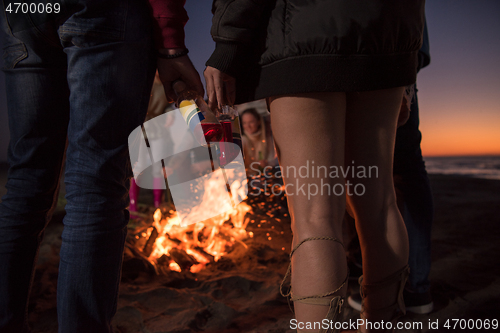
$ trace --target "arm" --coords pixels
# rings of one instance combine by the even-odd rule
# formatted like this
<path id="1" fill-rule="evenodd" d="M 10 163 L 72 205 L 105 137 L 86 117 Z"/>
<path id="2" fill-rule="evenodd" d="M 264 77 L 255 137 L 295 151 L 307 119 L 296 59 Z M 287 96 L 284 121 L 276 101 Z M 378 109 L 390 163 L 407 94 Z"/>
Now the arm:
<path id="1" fill-rule="evenodd" d="M 184 8 L 185 0 L 149 0 L 155 20 L 154 29 L 156 47 L 159 53 L 166 55 L 173 55 L 185 50 L 184 37 L 184 26 L 189 18 Z M 157 64 L 159 75 L 164 87 L 167 98 L 170 102 L 175 100 L 176 96 L 171 86 L 172 82 L 178 79 L 183 80 L 191 89 L 195 90 L 202 95 L 204 94 L 203 87 L 199 75 L 187 55 L 172 59 L 166 59 L 158 58 Z"/>
<path id="2" fill-rule="evenodd" d="M 213 108 L 219 107 L 225 104 L 233 105 L 235 98 L 235 83 L 234 76 L 237 71 L 238 61 L 238 54 L 244 52 L 244 48 L 248 47 L 253 41 L 257 29 L 262 22 L 262 15 L 268 8 L 274 4 L 274 0 L 214 0 L 212 9 L 213 15 L 211 34 L 213 39 L 216 43 L 216 47 L 212 55 L 206 63 L 207 67 L 204 73 L 207 85 L 207 93 L 209 100 L 209 106 Z"/>

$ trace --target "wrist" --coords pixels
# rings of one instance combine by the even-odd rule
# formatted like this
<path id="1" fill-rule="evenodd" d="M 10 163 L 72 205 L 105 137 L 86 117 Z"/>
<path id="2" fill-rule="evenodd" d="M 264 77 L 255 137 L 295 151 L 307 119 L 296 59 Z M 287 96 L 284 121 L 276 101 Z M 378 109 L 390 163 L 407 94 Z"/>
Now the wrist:
<path id="1" fill-rule="evenodd" d="M 236 43 L 231 43 L 217 42 L 216 47 L 214 51 L 211 56 L 206 63 L 206 65 L 217 69 L 224 73 L 234 77 L 237 70 L 235 69 L 237 61 L 236 60 L 238 54 L 238 50 L 242 47 Z"/>
<path id="2" fill-rule="evenodd" d="M 189 51 L 187 48 L 162 48 L 158 50 L 157 54 L 158 58 L 165 59 L 172 59 L 187 55 Z"/>

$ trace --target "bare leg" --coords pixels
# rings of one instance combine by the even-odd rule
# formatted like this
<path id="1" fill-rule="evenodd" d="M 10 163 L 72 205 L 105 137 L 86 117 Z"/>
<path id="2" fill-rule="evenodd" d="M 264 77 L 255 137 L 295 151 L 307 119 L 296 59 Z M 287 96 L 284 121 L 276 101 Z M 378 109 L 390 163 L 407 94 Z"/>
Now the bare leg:
<path id="1" fill-rule="evenodd" d="M 362 184 L 366 192 L 362 195 L 356 195 L 348 196 L 349 203 L 355 212 L 356 226 L 360 240 L 363 260 L 364 284 L 374 284 L 380 282 L 406 265 L 408 261 L 408 240 L 405 226 L 397 207 L 392 175 L 393 155 L 397 119 L 402 97 L 403 87 L 383 90 L 358 93 L 347 93 L 346 130 L 346 165 L 355 165 L 358 172 L 362 166 L 367 170 L 371 169 L 371 175 L 367 172 L 367 178 L 363 178 L 349 174 L 348 181 L 357 184 Z M 370 297 L 365 298 L 365 308 L 381 309 L 394 304 L 398 286 L 394 284 L 384 288 Z M 381 314 L 382 318 L 367 318 L 371 321 L 392 319 L 393 313 Z M 360 186 L 357 193 L 361 192 Z"/>
<path id="2" fill-rule="evenodd" d="M 332 195 L 335 184 L 337 193 L 344 187 L 344 178 L 324 177 L 324 175 L 312 177 L 311 170 L 323 165 L 329 170 L 330 166 L 342 166 L 344 162 L 344 135 L 346 102 L 344 93 L 311 93 L 292 96 L 271 98 L 269 102 L 271 113 L 271 121 L 275 143 L 287 191 L 290 212 L 292 220 L 293 248 L 303 240 L 310 237 L 334 237 L 342 241 L 342 220 L 345 209 L 345 195 Z M 332 291 L 338 288 L 346 278 L 347 270 L 345 253 L 341 245 L 335 242 L 323 240 L 304 242 L 294 254 L 292 260 L 292 290 L 295 295 L 310 296 Z M 294 306 L 297 320 L 301 322 L 322 322 L 328 311 L 328 306 L 306 304 L 295 302 Z M 345 287 L 337 294 L 345 296 Z M 309 174 L 305 176 L 305 169 L 308 164 Z M 305 329 L 299 332 L 308 332 L 319 331 Z"/>

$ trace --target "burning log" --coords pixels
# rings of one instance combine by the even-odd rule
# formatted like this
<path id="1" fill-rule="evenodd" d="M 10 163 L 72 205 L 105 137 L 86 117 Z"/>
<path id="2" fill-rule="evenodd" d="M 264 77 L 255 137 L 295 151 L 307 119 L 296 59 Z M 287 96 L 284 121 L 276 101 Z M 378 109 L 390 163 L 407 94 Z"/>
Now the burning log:
<path id="1" fill-rule="evenodd" d="M 133 245 L 127 243 L 125 253 L 126 255 L 129 250 L 132 255 L 131 257 L 125 260 L 123 265 L 124 273 L 129 273 L 129 275 L 137 276 L 137 271 L 144 271 L 153 274 L 158 274 L 156 268 L 149 260 L 141 251 L 135 249 Z"/>
<path id="2" fill-rule="evenodd" d="M 192 266 L 199 263 L 195 258 L 185 252 L 184 250 L 176 248 L 172 248 L 169 253 L 170 258 L 178 264 L 182 271 L 183 270 L 189 270 L 191 266 Z"/>
<path id="3" fill-rule="evenodd" d="M 160 265 L 168 266 L 171 259 L 170 256 L 168 256 L 164 254 L 159 258 L 157 259 L 157 263 Z"/>
<path id="4" fill-rule="evenodd" d="M 183 244 L 182 243 L 182 241 L 175 238 L 174 238 L 167 233 L 165 234 L 169 241 L 170 241 L 176 244 L 177 245 Z"/>
<path id="5" fill-rule="evenodd" d="M 195 247 L 194 249 L 201 255 L 206 258 L 209 262 L 213 262 L 214 260 L 214 256 L 204 251 L 204 249 L 200 247 Z"/>
<path id="6" fill-rule="evenodd" d="M 151 255 L 151 254 L 153 250 L 153 247 L 157 238 L 159 234 L 156 228 L 157 227 L 153 227 L 150 236 L 147 241 L 145 245 L 144 244 L 143 252 L 147 258 L 148 257 Z"/>

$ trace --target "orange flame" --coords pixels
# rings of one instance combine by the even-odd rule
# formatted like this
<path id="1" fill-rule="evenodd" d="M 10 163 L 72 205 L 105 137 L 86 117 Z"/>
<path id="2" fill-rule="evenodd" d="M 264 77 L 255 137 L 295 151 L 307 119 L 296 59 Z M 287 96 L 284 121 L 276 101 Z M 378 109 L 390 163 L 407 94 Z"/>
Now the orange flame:
<path id="1" fill-rule="evenodd" d="M 193 258 L 198 262 L 189 268 L 192 273 L 198 272 L 212 260 L 217 261 L 226 254 L 228 249 L 237 243 L 247 247 L 242 241 L 254 235 L 245 230 L 250 220 L 244 215 L 252 209 L 248 204 L 242 202 L 236 206 L 213 218 L 186 226 L 181 226 L 181 221 L 177 215 L 167 218 L 163 218 L 161 210 L 157 209 L 153 215 L 154 221 L 153 226 L 159 232 L 148 260 L 157 265 L 157 260 L 164 255 L 168 256 L 173 248 L 180 249 Z M 203 209 L 216 209 L 216 205 L 211 205 L 210 202 L 215 202 L 223 196 L 227 197 L 227 191 L 219 186 L 205 183 L 205 193 L 203 201 L 208 203 L 203 205 Z M 231 186 L 231 193 L 245 197 L 244 183 L 234 182 Z M 171 259 L 167 266 L 174 271 L 181 271 L 181 267 Z M 148 238 L 153 228 L 147 231 Z"/>

